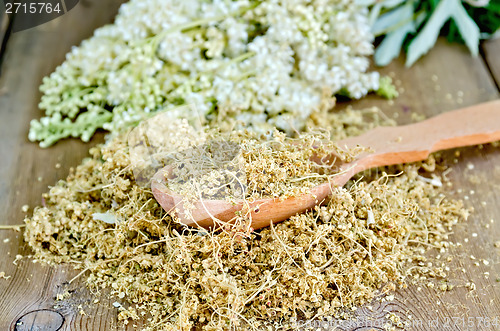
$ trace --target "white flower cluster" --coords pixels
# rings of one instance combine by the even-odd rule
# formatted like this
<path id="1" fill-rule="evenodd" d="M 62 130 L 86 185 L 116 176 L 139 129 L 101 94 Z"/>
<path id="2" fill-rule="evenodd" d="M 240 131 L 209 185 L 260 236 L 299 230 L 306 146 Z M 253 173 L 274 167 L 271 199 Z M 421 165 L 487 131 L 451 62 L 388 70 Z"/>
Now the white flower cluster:
<path id="1" fill-rule="evenodd" d="M 264 129 L 274 126 L 286 131 L 294 129 L 300 130 L 313 110 L 318 108 L 323 98 L 341 93 L 353 98 L 359 98 L 379 87 L 379 76 L 376 72 L 366 73 L 369 63 L 367 56 L 373 52 L 372 38 L 366 8 L 358 6 L 354 0 L 269 0 L 265 1 L 243 0 L 132 0 L 122 6 L 114 24 L 97 29 L 93 36 L 71 51 L 62 65 L 43 81 L 40 108 L 46 111 L 46 118 L 32 121 L 29 139 L 47 146 L 64 137 L 76 135 L 87 141 L 98 127 L 114 131 L 138 122 L 153 112 L 191 103 L 208 121 L 232 119 L 243 126 Z"/>

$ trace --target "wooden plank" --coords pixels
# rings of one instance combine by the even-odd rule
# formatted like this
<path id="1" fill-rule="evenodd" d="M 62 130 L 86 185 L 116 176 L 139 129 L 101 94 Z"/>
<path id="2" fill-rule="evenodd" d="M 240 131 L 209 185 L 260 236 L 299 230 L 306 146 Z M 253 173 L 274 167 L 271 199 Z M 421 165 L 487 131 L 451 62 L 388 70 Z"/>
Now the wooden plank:
<path id="1" fill-rule="evenodd" d="M 403 322 L 409 323 L 409 330 L 491 330 L 499 328 L 480 322 L 497 318 L 500 322 L 500 249 L 494 247 L 494 243 L 500 239 L 500 190 L 500 149 L 488 146 L 482 149 L 473 147 L 443 152 L 443 157 L 453 171 L 448 175 L 454 186 L 443 190 L 448 197 L 466 199 L 464 205 L 475 208 L 468 221 L 458 224 L 450 238 L 454 242 L 460 242 L 462 246 L 452 249 L 440 259 L 452 257 L 447 279 L 456 287 L 451 291 L 445 292 L 423 286 L 410 285 L 407 289 L 398 289 L 393 302 L 374 302 L 371 310 L 364 308 L 357 311 L 359 327 L 371 317 L 381 325 L 387 323 L 386 315 L 391 312 L 400 317 Z M 499 94 L 488 68 L 481 57 L 472 58 L 464 46 L 452 45 L 443 40 L 439 40 L 436 47 L 410 69 L 404 69 L 404 58 L 398 59 L 385 68 L 379 69 L 384 74 L 392 76 L 401 92 L 399 98 L 391 102 L 372 96 L 359 101 L 339 104 L 340 108 L 350 105 L 356 108 L 378 106 L 389 116 L 394 118 L 401 124 L 411 122 L 411 113 L 414 112 L 428 117 L 446 111 L 498 98 Z M 474 283 L 477 290 L 471 291 L 465 287 L 467 283 Z M 488 260 L 488 265 L 483 264 L 483 259 Z M 456 151 L 460 152 L 460 157 L 455 156 Z M 412 315 L 412 320 L 408 319 L 408 315 Z"/>
<path id="2" fill-rule="evenodd" d="M 376 106 L 382 109 L 389 117 L 393 117 L 400 123 L 407 123 L 412 121 L 411 116 L 413 112 L 426 116 L 431 116 L 435 114 L 498 98 L 498 93 L 493 79 L 490 74 L 481 57 L 472 57 L 462 45 L 450 44 L 443 39 L 439 39 L 435 47 L 412 67 L 408 69 L 404 67 L 404 56 L 397 59 L 386 67 L 376 68 L 382 75 L 393 77 L 393 81 L 400 92 L 400 96 L 392 101 L 383 100 L 377 96 L 372 95 L 354 102 L 342 102 L 338 105 L 338 109 L 342 109 L 350 105 L 359 108 Z"/>
<path id="3" fill-rule="evenodd" d="M 79 164 L 91 145 L 95 145 L 102 137 L 95 139 L 89 145 L 75 141 L 65 141 L 49 149 L 43 150 L 27 140 L 27 136 L 30 119 L 41 116 L 37 106 L 40 98 L 38 90 L 42 77 L 53 71 L 73 45 L 90 36 L 95 28 L 110 22 L 116 13 L 121 1 L 105 1 L 93 0 L 83 2 L 62 17 L 35 28 L 13 34 L 7 44 L 0 82 L 0 90 L 5 91 L 0 97 L 0 154 L 2 158 L 0 165 L 0 209 L 2 213 L 0 224 L 21 224 L 24 214 L 20 209 L 25 203 L 31 207 L 40 204 L 41 194 L 58 180 L 67 176 L 70 167 Z M 33 263 L 25 257 L 13 265 L 16 255 L 27 256 L 31 253 L 22 239 L 22 233 L 2 230 L 0 234 L 0 247 L 4 255 L 0 262 L 0 270 L 11 278 L 0 280 L 0 329 L 5 330 L 13 329 L 18 320 L 25 322 L 33 321 L 33 312 L 45 309 L 62 313 L 65 320 L 62 330 L 107 330 L 116 325 L 116 309 L 110 309 L 112 303 L 103 296 L 100 304 L 89 308 L 91 295 L 85 291 L 81 278 L 70 284 L 66 283 L 77 274 L 69 266 L 48 267 Z M 57 321 L 57 315 L 39 312 L 32 329 L 49 330 L 51 325 Z M 65 288 L 77 291 L 72 303 L 54 301 L 56 294 L 64 292 Z M 81 315 L 78 305 L 87 315 Z M 61 168 L 54 168 L 57 163 L 61 164 Z"/>
<path id="4" fill-rule="evenodd" d="M 486 41 L 482 44 L 482 49 L 484 54 L 485 60 L 487 63 L 492 75 L 495 80 L 497 88 L 500 90 L 500 38 L 490 40 Z"/>
<path id="5" fill-rule="evenodd" d="M 0 154 L 5 157 L 0 165 L 0 208 L 4 212 L 1 224 L 20 224 L 23 216 L 21 205 L 26 204 L 32 207 L 40 203 L 40 196 L 46 188 L 67 175 L 69 167 L 77 165 L 86 154 L 89 147 L 100 139 L 96 139 L 89 145 L 67 140 L 47 150 L 42 150 L 26 140 L 29 119 L 37 116 L 38 86 L 42 77 L 51 72 L 62 59 L 69 47 L 90 34 L 94 28 L 110 20 L 116 11 L 117 3 L 93 0 L 89 7 L 79 6 L 49 25 L 15 34 L 9 42 L 1 84 L 7 91 L 0 99 Z M 455 326 L 445 327 L 446 318 L 463 317 L 466 324 L 469 317 L 496 317 L 500 310 L 499 287 L 495 279 L 500 274 L 499 251 L 491 245 L 500 236 L 500 219 L 493 223 L 489 223 L 500 212 L 500 198 L 497 193 L 500 180 L 495 174 L 496 164 L 500 164 L 499 149 L 488 147 L 481 150 L 474 148 L 463 149 L 455 164 L 454 151 L 444 153 L 444 157 L 454 167 L 450 175 L 455 187 L 444 190 L 447 195 L 461 197 L 468 196 L 466 203 L 476 209 L 467 223 L 457 226 L 453 239 L 462 242 L 463 246 L 453 250 L 454 259 L 450 278 L 458 288 L 444 295 L 424 286 L 420 291 L 416 285 L 398 291 L 393 302 L 373 303 L 371 311 L 365 307 L 358 311 L 359 318 L 373 317 L 384 323 L 387 312 L 393 312 L 405 320 L 410 313 L 415 324 L 411 329 L 420 330 L 432 329 L 428 322 L 438 321 L 435 330 L 459 330 L 468 328 Z M 7 256 L 0 260 L 0 270 L 5 272 L 9 279 L 0 279 L 0 329 L 12 329 L 19 319 L 26 325 L 33 321 L 45 321 L 45 329 L 58 323 L 58 312 L 64 317 L 63 330 L 105 330 L 117 327 L 116 312 L 107 296 L 101 296 L 98 305 L 93 304 L 94 298 L 84 289 L 81 277 L 70 284 L 66 283 L 78 274 L 70 266 L 45 267 L 24 258 L 17 262 L 17 266 L 12 263 L 17 254 L 28 255 L 30 251 L 23 242 L 21 233 L 0 231 L 0 246 Z M 410 113 L 415 112 L 429 116 L 458 107 L 498 98 L 498 92 L 486 67 L 480 58 L 471 58 L 464 47 L 451 46 L 440 40 L 436 48 L 409 70 L 405 69 L 402 58 L 380 71 L 394 76 L 398 86 L 404 93 L 392 103 L 373 97 L 349 103 L 356 108 L 377 105 L 401 123 L 411 121 Z M 67 300 L 56 302 L 54 297 L 68 288 L 74 294 Z M 478 289 L 470 293 L 463 285 L 472 280 Z M 472 175 L 486 178 L 477 185 L 468 179 Z M 482 258 L 490 260 L 490 266 L 473 264 Z M 478 325 L 480 319 L 474 319 L 474 330 L 489 329 Z M 490 272 L 490 277 L 486 280 L 484 272 Z M 68 32 L 62 38 L 58 31 Z M 477 260 L 470 260 L 472 254 Z M 475 166 L 470 170 L 469 163 Z"/>
<path id="6" fill-rule="evenodd" d="M 9 21 L 8 17 L 6 13 L 2 13 L 4 14 L 0 14 L 0 47 L 3 46 L 7 39 L 8 35 Z M 1 64 L 1 59 L 3 55 L 3 48 L 4 47 L 0 48 L 0 62 Z"/>

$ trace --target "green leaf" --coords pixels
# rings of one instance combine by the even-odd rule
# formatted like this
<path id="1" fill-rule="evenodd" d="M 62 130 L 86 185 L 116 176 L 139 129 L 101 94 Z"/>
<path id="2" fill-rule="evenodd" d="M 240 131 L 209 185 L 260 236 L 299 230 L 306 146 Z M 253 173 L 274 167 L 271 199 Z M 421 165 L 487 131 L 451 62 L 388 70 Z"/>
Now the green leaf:
<path id="1" fill-rule="evenodd" d="M 442 28 L 445 22 L 452 18 L 455 22 L 461 34 L 472 54 L 477 55 L 478 51 L 479 37 L 479 29 L 472 19 L 469 17 L 460 0 L 443 0 L 440 1 L 430 18 L 421 31 L 409 45 L 406 66 L 409 67 L 415 63 L 421 56 L 425 54 L 433 47 Z"/>
<path id="2" fill-rule="evenodd" d="M 478 53 L 478 48 L 480 36 L 480 32 L 478 27 L 472 19 L 467 13 L 460 1 L 455 10 L 452 14 L 453 19 L 456 24 L 461 35 L 469 49 L 471 53 L 476 57 Z"/>
<path id="3" fill-rule="evenodd" d="M 378 4 L 377 3 L 377 1 L 375 0 L 355 0 L 355 4 L 359 6 L 367 7 Z"/>
<path id="4" fill-rule="evenodd" d="M 400 54 L 401 47 L 408 33 L 415 31 L 415 25 L 413 19 L 413 10 L 414 8 L 412 3 L 408 2 L 407 4 L 385 15 L 391 14 L 397 14 L 398 19 L 395 24 L 397 28 L 386 35 L 381 43 L 377 48 L 374 55 L 375 63 L 380 66 L 384 66 L 391 62 L 396 57 Z M 379 27 L 386 25 L 386 23 L 382 24 L 380 23 Z M 397 27 L 398 24 L 402 24 L 401 26 Z M 379 19 L 383 20 L 383 16 Z"/>
<path id="5" fill-rule="evenodd" d="M 403 42 L 408 33 L 412 32 L 415 30 L 413 22 L 409 22 L 402 27 L 394 31 L 387 34 L 381 43 L 377 48 L 375 52 L 374 57 L 375 63 L 379 66 L 384 66 L 388 64 L 395 58 L 399 56 Z"/>
<path id="6" fill-rule="evenodd" d="M 373 29 L 373 26 L 380 15 L 381 10 L 382 8 L 382 4 L 380 3 L 378 3 L 371 7 L 368 18 L 369 23 L 372 27 Z"/>
<path id="7" fill-rule="evenodd" d="M 395 31 L 401 27 L 412 21 L 413 17 L 413 13 L 414 7 L 411 1 L 404 5 L 388 12 L 380 16 L 375 22 L 372 27 L 372 33 L 376 36 L 385 34 L 389 32 Z"/>
<path id="8" fill-rule="evenodd" d="M 429 0 L 429 2 L 431 6 L 432 9 L 435 9 L 438 5 L 440 1 L 441 0 Z"/>

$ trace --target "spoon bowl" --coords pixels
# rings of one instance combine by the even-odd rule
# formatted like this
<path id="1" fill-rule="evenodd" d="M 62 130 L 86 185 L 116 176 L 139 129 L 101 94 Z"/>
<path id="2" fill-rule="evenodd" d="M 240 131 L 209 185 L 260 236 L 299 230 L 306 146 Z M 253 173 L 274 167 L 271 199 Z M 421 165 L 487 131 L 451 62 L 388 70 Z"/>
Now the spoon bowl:
<path id="1" fill-rule="evenodd" d="M 240 212 L 250 216 L 252 229 L 259 229 L 284 220 L 294 215 L 308 210 L 321 203 L 332 193 L 334 187 L 342 187 L 356 174 L 367 169 L 424 160 L 433 152 L 452 148 L 468 146 L 492 142 L 500 140 L 500 100 L 493 101 L 445 113 L 417 123 L 392 127 L 378 127 L 359 136 L 346 139 L 337 143 L 339 147 L 347 151 L 358 146 L 366 147 L 368 151 L 358 155 L 354 161 L 338 165 L 339 172 L 329 177 L 328 181 L 313 188 L 308 193 L 286 198 L 268 198 L 251 201 L 247 200 L 235 201 L 201 199 L 195 202 L 193 208 L 185 210 L 182 196 L 168 189 L 166 183 L 172 169 L 168 166 L 161 169 L 154 175 L 151 186 L 153 194 L 164 210 L 173 215 L 186 225 L 212 228 L 234 220 Z"/>

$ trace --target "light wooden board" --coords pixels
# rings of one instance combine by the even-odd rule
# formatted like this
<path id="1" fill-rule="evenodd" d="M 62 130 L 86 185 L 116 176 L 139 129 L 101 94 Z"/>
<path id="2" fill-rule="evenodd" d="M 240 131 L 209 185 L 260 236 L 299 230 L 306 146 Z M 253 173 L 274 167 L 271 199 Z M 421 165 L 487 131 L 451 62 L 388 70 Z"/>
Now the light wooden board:
<path id="1" fill-rule="evenodd" d="M 463 246 L 452 250 L 441 258 L 452 257 L 448 279 L 456 287 L 447 293 L 424 286 L 412 286 L 397 291 L 393 302 L 373 303 L 373 311 L 363 308 L 358 314 L 361 322 L 368 316 L 373 316 L 382 326 L 386 321 L 385 317 L 389 312 L 393 312 L 411 325 L 410 330 L 500 330 L 484 322 L 496 318 L 500 323 L 500 249 L 493 246 L 500 238 L 500 169 L 500 149 L 489 146 L 483 149 L 474 147 L 444 152 L 444 156 L 452 170 L 448 177 L 453 181 L 453 188 L 444 190 L 447 196 L 464 199 L 465 205 L 474 208 L 469 220 L 456 226 L 450 238 L 455 242 L 461 242 Z M 404 59 L 400 58 L 385 68 L 379 70 L 384 74 L 393 76 L 402 93 L 393 103 L 371 97 L 349 104 L 356 108 L 377 105 L 389 116 L 394 118 L 401 124 L 411 122 L 411 112 L 422 114 L 428 117 L 446 111 L 499 98 L 499 94 L 489 68 L 500 65 L 500 57 L 488 57 L 488 66 L 482 57 L 472 58 L 465 47 L 458 45 L 451 45 L 443 40 L 439 40 L 437 46 L 426 56 L 409 69 L 404 69 Z M 471 291 L 464 286 L 468 283 L 474 283 L 477 290 Z M 476 175 L 481 181 L 474 185 L 469 179 Z M 488 260 L 489 266 L 484 265 L 483 259 Z M 459 157 L 454 157 L 457 151 L 461 152 Z M 413 321 L 407 319 L 408 314 L 413 317 Z"/>
<path id="2" fill-rule="evenodd" d="M 36 107 L 40 97 L 38 89 L 42 77 L 52 71 L 63 59 L 69 48 L 89 36 L 96 27 L 111 21 L 117 10 L 119 1 L 83 1 L 67 14 L 48 24 L 12 35 L 8 42 L 0 80 L 0 168 L 0 224 L 21 224 L 24 214 L 20 208 L 26 203 L 31 209 L 40 203 L 40 195 L 59 179 L 65 178 L 70 168 L 80 163 L 87 153 L 89 147 L 102 140 L 102 134 L 87 145 L 73 140 L 64 141 L 49 149 L 42 150 L 26 139 L 30 119 L 41 115 Z M 472 148 L 460 149 L 460 157 L 455 157 L 455 150 L 444 153 L 453 170 L 449 175 L 455 186 L 445 191 L 448 196 L 466 198 L 467 205 L 475 209 L 468 221 L 457 226 L 451 239 L 463 243 L 462 247 L 451 251 L 453 258 L 449 278 L 456 287 L 453 291 L 444 293 L 425 287 L 410 286 L 396 293 L 394 301 L 382 303 L 373 303 L 371 312 L 367 307 L 358 310 L 359 324 L 340 329 L 349 330 L 361 330 L 366 317 L 376 319 L 375 330 L 386 322 L 385 315 L 392 311 L 405 320 L 409 314 L 413 316 L 413 330 L 465 330 L 468 322 L 471 330 L 494 330 L 484 325 L 485 318 L 500 318 L 500 283 L 495 280 L 500 277 L 500 249 L 492 246 L 494 242 L 500 240 L 500 152 L 498 148 L 487 147 L 483 149 Z M 101 295 L 99 304 L 93 304 L 95 297 L 86 290 L 80 278 L 67 284 L 77 274 L 68 266 L 48 267 L 33 263 L 26 257 L 13 264 L 16 255 L 29 256 L 30 250 L 22 241 L 22 232 L 0 231 L 0 270 L 11 278 L 0 280 L 0 330 L 53 330 L 62 322 L 61 330 L 103 330 L 124 329 L 117 322 L 117 311 L 112 305 L 113 300 Z M 410 122 L 412 112 L 429 116 L 460 107 L 498 98 L 499 94 L 493 76 L 499 77 L 500 59 L 495 55 L 500 46 L 498 40 L 484 45 L 485 57 L 472 58 L 463 46 L 448 44 L 440 39 L 436 48 L 409 70 L 404 68 L 403 57 L 380 71 L 384 74 L 390 74 L 403 92 L 400 97 L 391 103 L 372 96 L 359 101 L 339 104 L 339 109 L 349 104 L 357 108 L 377 105 L 387 114 L 401 123 Z M 73 291 L 72 296 L 66 301 L 55 301 L 55 296 L 65 290 Z M 474 282 L 477 290 L 471 291 L 463 286 L 468 282 Z M 472 174 L 481 179 L 479 184 L 473 184 L 469 179 Z M 487 267 L 481 260 L 486 259 L 490 262 Z M 16 326 L 18 320 L 23 323 Z"/>
<path id="3" fill-rule="evenodd" d="M 58 19 L 32 29 L 12 34 L 8 41 L 0 81 L 0 156 L 0 196 L 1 224 L 21 224 L 24 217 L 21 207 L 26 204 L 30 206 L 30 210 L 41 202 L 41 194 L 60 179 L 66 177 L 70 167 L 78 165 L 87 154 L 88 148 L 102 139 L 102 135 L 87 145 L 74 140 L 65 141 L 45 151 L 27 140 L 30 119 L 41 116 L 37 106 L 40 99 L 38 88 L 43 77 L 53 71 L 63 60 L 70 48 L 92 35 L 94 29 L 112 21 L 121 1 L 82 1 L 72 10 Z M 12 278 L 0 281 L 0 330 L 13 329 L 17 320 L 29 312 L 46 309 L 60 312 L 64 318 L 64 330 L 110 330 L 116 323 L 116 311 L 104 296 L 101 304 L 89 307 L 91 295 L 85 290 L 82 282 L 75 281 L 70 289 L 76 291 L 71 303 L 60 304 L 60 308 L 54 309 L 56 295 L 63 292 L 65 284 L 76 275 L 71 267 L 43 267 L 24 258 L 14 266 L 13 262 L 17 254 L 26 256 L 31 253 L 22 240 L 22 234 L 11 231 L 0 231 L 0 250 L 3 256 L 0 260 L 0 270 Z M 45 326 L 53 326 L 59 317 L 42 312 L 25 316 L 23 325 L 16 326 L 18 330 L 54 330 Z M 79 315 L 79 304 L 88 315 Z M 57 163 L 62 164 L 60 168 L 54 167 Z M 37 321 L 30 326 L 32 320 Z"/>
<path id="4" fill-rule="evenodd" d="M 5 41 L 6 41 L 8 37 L 8 31 L 10 23 L 8 17 L 6 13 L 2 13 L 4 14 L 0 14 L 0 48 L 3 44 L 5 39 Z M 0 49 L 0 58 L 1 60 L 3 53 L 2 55 L 1 48 Z"/>
<path id="5" fill-rule="evenodd" d="M 483 48 L 482 48 L 487 63 L 492 76 L 496 82 L 496 86 L 500 89 L 500 37 L 493 40 L 490 40 L 483 43 Z"/>

